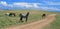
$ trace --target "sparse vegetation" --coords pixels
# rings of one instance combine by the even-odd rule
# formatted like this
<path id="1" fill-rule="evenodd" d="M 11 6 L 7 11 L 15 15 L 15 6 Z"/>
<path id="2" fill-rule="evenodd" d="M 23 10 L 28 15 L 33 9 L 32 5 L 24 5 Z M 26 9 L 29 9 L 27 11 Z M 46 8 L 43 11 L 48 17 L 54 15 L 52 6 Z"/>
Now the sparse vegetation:
<path id="1" fill-rule="evenodd" d="M 42 29 L 60 29 L 60 13 L 55 13 L 56 15 L 56 17 L 54 21 L 49 25 L 48 25 Z"/>
<path id="2" fill-rule="evenodd" d="M 0 14 L 0 28 L 6 27 L 12 25 L 25 24 L 27 23 L 26 22 L 20 23 L 19 20 L 19 16 L 18 16 L 20 13 L 27 14 L 25 13 L 30 12 L 29 19 L 28 17 L 28 21 L 27 24 L 28 22 L 32 22 L 36 21 L 41 20 L 41 15 L 42 13 L 46 13 L 47 15 L 53 13 L 51 12 L 44 11 L 36 10 L 4 10 L 6 11 L 1 11 Z M 5 13 L 8 13 L 6 12 L 11 12 L 16 13 L 17 16 L 16 17 L 10 17 L 5 15 Z"/>
<path id="3" fill-rule="evenodd" d="M 60 29 L 60 13 L 57 13 L 55 21 L 52 23 L 51 24 L 50 29 Z"/>

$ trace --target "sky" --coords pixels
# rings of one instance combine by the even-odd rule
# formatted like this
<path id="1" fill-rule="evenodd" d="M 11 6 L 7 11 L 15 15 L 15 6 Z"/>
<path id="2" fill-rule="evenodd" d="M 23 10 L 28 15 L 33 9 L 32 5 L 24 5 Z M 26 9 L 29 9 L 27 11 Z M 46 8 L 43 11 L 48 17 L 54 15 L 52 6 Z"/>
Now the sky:
<path id="1" fill-rule="evenodd" d="M 60 11 L 60 0 L 0 0 L 0 9 L 7 9 L 7 8 L 11 9 L 15 8 L 13 9 L 21 8 L 25 9 L 23 8 L 29 8 L 33 9 L 33 8 L 45 10 L 58 11 Z"/>

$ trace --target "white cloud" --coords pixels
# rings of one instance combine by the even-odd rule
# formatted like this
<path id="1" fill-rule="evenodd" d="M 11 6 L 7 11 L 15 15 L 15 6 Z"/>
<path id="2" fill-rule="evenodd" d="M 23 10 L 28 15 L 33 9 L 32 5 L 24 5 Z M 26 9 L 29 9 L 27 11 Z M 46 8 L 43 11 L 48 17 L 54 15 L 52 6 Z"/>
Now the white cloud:
<path id="1" fill-rule="evenodd" d="M 48 2 L 48 5 L 60 5 L 60 2 Z"/>
<path id="2" fill-rule="evenodd" d="M 56 2 L 50 1 L 42 1 L 47 5 L 60 5 L 60 2 Z"/>
<path id="3" fill-rule="evenodd" d="M 13 5 L 11 4 L 6 5 L 9 7 L 12 7 L 13 9 Z"/>
<path id="4" fill-rule="evenodd" d="M 33 6 L 27 3 L 13 3 L 13 5 L 18 6 L 23 6 L 27 7 L 31 7 Z"/>
<path id="5" fill-rule="evenodd" d="M 4 6 L 7 6 L 13 8 L 14 7 L 18 7 L 16 6 L 21 7 L 32 8 L 41 8 L 45 10 L 49 10 L 47 9 L 52 10 L 60 10 L 58 8 L 48 7 L 49 6 L 43 7 L 44 6 L 41 7 L 37 5 L 44 5 L 41 3 L 30 3 L 18 2 L 14 2 L 11 4 L 6 3 L 8 2 L 2 1 L 0 3 L 1 4 Z M 56 2 L 58 3 L 54 2 L 50 2 L 44 1 L 46 4 L 47 5 L 60 5 L 59 3 L 60 3 L 60 2 Z"/>
<path id="6" fill-rule="evenodd" d="M 16 2 L 12 4 L 18 6 L 23 6 L 28 8 L 29 7 L 33 7 L 38 8 L 39 7 L 38 4 L 40 3 L 20 3 L 22 2 L 16 3 Z"/>
<path id="7" fill-rule="evenodd" d="M 1 1 L 0 4 L 1 4 L 5 6 L 7 6 L 7 3 L 5 1 Z"/>
<path id="8" fill-rule="evenodd" d="M 40 8 L 45 10 L 56 11 L 60 10 L 59 8 L 49 7 L 40 7 Z"/>
<path id="9" fill-rule="evenodd" d="M 36 3 L 32 5 L 37 8 L 39 7 L 38 4 L 37 5 Z"/>
<path id="10" fill-rule="evenodd" d="M 14 7 L 13 6 L 12 4 L 9 4 L 5 1 L 0 1 L 0 4 L 4 6 L 10 7 Z"/>
<path id="11" fill-rule="evenodd" d="M 12 4 L 8 4 L 8 3 L 4 1 L 0 1 L 0 4 L 4 6 L 12 7 L 16 6 L 15 7 L 19 6 L 17 7 L 24 7 L 28 8 L 31 7 L 35 8 L 39 8 L 40 7 L 37 5 L 41 3 L 30 3 L 18 2 L 13 2 Z"/>

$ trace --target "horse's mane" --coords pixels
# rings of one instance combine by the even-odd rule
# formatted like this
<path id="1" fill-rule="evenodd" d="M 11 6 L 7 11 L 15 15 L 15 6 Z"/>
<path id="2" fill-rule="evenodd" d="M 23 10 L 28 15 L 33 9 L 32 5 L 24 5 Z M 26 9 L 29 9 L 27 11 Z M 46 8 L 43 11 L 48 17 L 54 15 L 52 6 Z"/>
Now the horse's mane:
<path id="1" fill-rule="evenodd" d="M 27 17 L 29 15 L 29 11 L 26 15 Z"/>

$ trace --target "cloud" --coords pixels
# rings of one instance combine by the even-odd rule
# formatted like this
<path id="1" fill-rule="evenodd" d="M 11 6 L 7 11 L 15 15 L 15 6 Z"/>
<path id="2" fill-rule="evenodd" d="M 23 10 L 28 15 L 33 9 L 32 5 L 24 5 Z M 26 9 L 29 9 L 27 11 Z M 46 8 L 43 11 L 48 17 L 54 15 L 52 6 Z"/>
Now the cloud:
<path id="1" fill-rule="evenodd" d="M 49 7 L 40 7 L 40 9 L 52 11 L 60 11 L 60 9 L 59 8 Z"/>
<path id="2" fill-rule="evenodd" d="M 7 3 L 5 1 L 1 1 L 0 4 L 1 4 L 5 6 L 7 6 Z"/>
<path id="3" fill-rule="evenodd" d="M 0 4 L 4 6 L 13 7 L 24 7 L 29 8 L 30 7 L 39 8 L 38 4 L 41 4 L 39 3 L 30 3 L 18 2 L 14 2 L 11 4 L 9 4 L 5 1 L 0 1 Z"/>
<path id="4" fill-rule="evenodd" d="M 37 8 L 39 7 L 38 4 L 34 3 L 33 6 Z"/>
<path id="5" fill-rule="evenodd" d="M 60 2 L 56 2 L 50 1 L 42 1 L 47 5 L 60 5 Z"/>
<path id="6" fill-rule="evenodd" d="M 22 3 L 24 2 L 20 3 L 22 2 L 16 3 L 17 2 L 13 3 L 13 5 L 18 6 L 23 6 L 27 8 L 29 7 L 33 7 L 38 8 L 39 7 L 38 4 L 40 3 Z"/>
<path id="7" fill-rule="evenodd" d="M 59 8 L 49 7 L 47 5 L 60 5 L 59 3 L 60 3 L 60 2 L 58 2 L 56 3 L 56 2 L 43 1 L 45 4 L 42 3 L 26 3 L 26 2 L 14 2 L 12 4 L 9 4 L 6 1 L 0 1 L 0 4 L 7 7 L 14 8 L 14 7 L 25 7 L 25 8 L 39 8 L 39 9 L 44 9 L 44 10 L 59 10 Z M 45 7 L 43 7 L 44 5 Z M 42 5 L 42 6 L 41 6 Z M 46 6 L 45 5 L 46 5 Z"/>
<path id="8" fill-rule="evenodd" d="M 14 6 L 18 6 L 27 7 L 31 7 L 33 6 L 28 3 L 23 3 L 19 2 L 21 3 L 13 3 Z"/>
<path id="9" fill-rule="evenodd" d="M 48 5 L 60 5 L 60 2 L 48 2 Z"/>
<path id="10" fill-rule="evenodd" d="M 13 7 L 13 5 L 11 4 L 9 4 L 5 1 L 0 1 L 0 5 L 2 5 L 8 7 Z"/>

